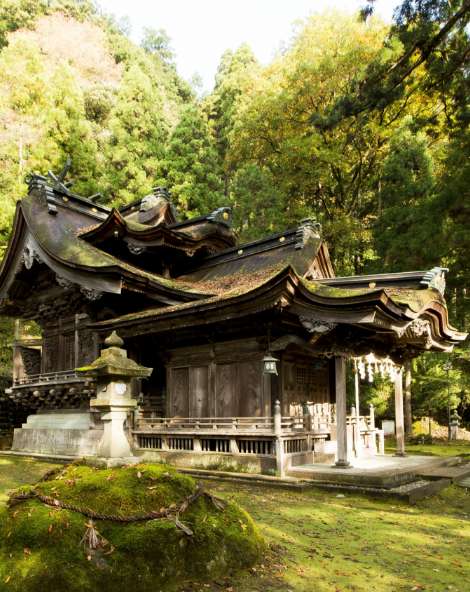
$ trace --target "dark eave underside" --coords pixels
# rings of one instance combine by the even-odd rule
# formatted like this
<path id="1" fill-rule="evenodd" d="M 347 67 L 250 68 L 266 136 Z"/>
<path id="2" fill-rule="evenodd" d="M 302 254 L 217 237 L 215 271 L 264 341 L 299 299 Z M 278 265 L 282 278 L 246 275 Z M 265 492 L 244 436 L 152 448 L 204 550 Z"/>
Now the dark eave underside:
<path id="1" fill-rule="evenodd" d="M 404 306 L 397 305 L 383 290 L 378 289 L 346 296 L 341 298 L 315 294 L 307 288 L 290 268 L 276 275 L 259 287 L 241 294 L 223 297 L 213 297 L 198 302 L 167 308 L 150 310 L 94 324 L 93 328 L 101 332 L 118 329 L 126 333 L 128 329 L 134 335 L 163 332 L 174 329 L 188 327 L 196 327 L 251 315 L 268 310 L 293 313 L 299 316 L 309 316 L 313 319 L 341 324 L 361 326 L 377 332 L 394 332 L 403 329 L 422 314 L 426 313 L 428 317 L 433 319 L 433 328 L 436 338 L 450 344 L 460 341 L 463 337 L 448 326 L 447 312 L 444 306 L 436 300 L 419 314 Z"/>

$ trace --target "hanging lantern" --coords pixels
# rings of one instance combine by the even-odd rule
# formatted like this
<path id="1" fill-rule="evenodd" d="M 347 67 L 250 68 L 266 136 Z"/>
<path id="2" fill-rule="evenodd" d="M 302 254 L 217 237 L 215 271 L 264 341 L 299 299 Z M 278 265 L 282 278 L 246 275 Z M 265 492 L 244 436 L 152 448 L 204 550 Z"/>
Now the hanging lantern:
<path id="1" fill-rule="evenodd" d="M 278 359 L 273 357 L 270 352 L 267 352 L 263 359 L 263 373 L 265 374 L 278 375 L 277 366 Z"/>

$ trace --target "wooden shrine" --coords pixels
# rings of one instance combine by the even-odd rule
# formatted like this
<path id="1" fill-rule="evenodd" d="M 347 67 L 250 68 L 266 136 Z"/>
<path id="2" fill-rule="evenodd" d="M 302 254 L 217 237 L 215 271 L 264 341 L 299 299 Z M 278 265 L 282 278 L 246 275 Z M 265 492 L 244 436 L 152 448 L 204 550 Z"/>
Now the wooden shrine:
<path id="1" fill-rule="evenodd" d="M 132 395 L 138 402 L 137 412 L 130 414 L 125 425 L 135 455 L 200 466 L 222 463 L 244 463 L 258 470 L 283 470 L 290 465 L 321 460 L 347 466 L 353 453 L 351 431 L 356 429 L 368 454 L 376 454 L 381 435 L 369 411 L 355 416 L 347 414 L 345 378 L 347 359 L 372 353 L 400 365 L 424 351 L 448 352 L 466 336 L 450 326 L 444 297 L 445 269 L 336 278 L 318 222 L 304 220 L 296 227 L 251 243 L 239 244 L 231 225 L 231 210 L 225 207 L 194 219 L 180 221 L 167 191 L 162 188 L 122 208 L 111 209 L 71 192 L 61 177 L 31 175 L 28 195 L 18 202 L 10 242 L 0 269 L 0 313 L 39 326 L 39 337 L 22 333 L 19 324 L 14 344 L 14 377 L 7 396 L 29 414 L 28 421 L 15 431 L 14 449 L 73 456 L 94 454 L 103 428 L 99 412 L 89 406 L 97 388 L 92 377 L 76 371 L 98 358 L 106 337 L 114 330 L 123 338 L 129 359 L 154 371 L 146 379 L 132 379 Z"/>

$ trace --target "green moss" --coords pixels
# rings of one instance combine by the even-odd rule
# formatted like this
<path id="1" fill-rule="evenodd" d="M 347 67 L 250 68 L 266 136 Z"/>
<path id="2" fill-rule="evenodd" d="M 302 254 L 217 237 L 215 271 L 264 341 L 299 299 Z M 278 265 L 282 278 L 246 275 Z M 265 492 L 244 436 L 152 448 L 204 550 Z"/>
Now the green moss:
<path id="1" fill-rule="evenodd" d="M 313 294 L 326 298 L 347 298 L 369 294 L 378 291 L 377 289 L 361 288 L 351 288 L 333 287 L 313 281 L 302 278 L 301 281 L 304 286 Z"/>
<path id="2" fill-rule="evenodd" d="M 201 581 L 222 577 L 231 572 L 251 566 L 259 559 L 264 546 L 255 526 L 248 514 L 231 502 L 221 511 L 207 497 L 199 497 L 179 519 L 194 532 L 190 537 L 176 526 L 172 518 L 126 524 L 108 521 L 96 521 L 97 530 L 111 545 L 95 551 L 86 550 L 80 542 L 85 532 L 88 519 L 79 513 L 47 506 L 34 498 L 4 511 L 0 519 L 0 580 L 5 589 L 24 592 L 35 591 L 50 592 L 65 588 L 69 592 L 88 590 L 113 590 L 131 587 L 133 591 L 175 590 L 185 578 Z M 165 465 L 138 465 L 133 467 L 101 469 L 79 464 L 70 466 L 56 478 L 35 485 L 36 491 L 82 508 L 90 508 L 96 512 L 122 516 L 139 515 L 180 503 L 196 489 L 195 481 Z M 21 491 L 29 491 L 26 485 Z"/>
<path id="3" fill-rule="evenodd" d="M 445 305 L 443 299 L 438 291 L 434 289 L 421 289 L 389 288 L 384 291 L 396 304 L 405 305 L 413 311 L 415 312 L 419 312 L 429 305 L 431 302 L 436 301 Z"/>

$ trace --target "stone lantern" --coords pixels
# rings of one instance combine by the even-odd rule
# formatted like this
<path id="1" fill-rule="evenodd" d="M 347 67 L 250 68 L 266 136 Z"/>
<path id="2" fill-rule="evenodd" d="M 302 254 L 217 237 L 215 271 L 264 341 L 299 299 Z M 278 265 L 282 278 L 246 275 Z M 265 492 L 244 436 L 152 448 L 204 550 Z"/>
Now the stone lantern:
<path id="1" fill-rule="evenodd" d="M 104 424 L 104 431 L 97 450 L 97 456 L 106 459 L 124 459 L 128 460 L 133 456 L 129 442 L 124 429 L 124 425 L 129 413 L 135 409 L 137 402 L 131 395 L 131 379 L 136 378 L 144 378 L 149 376 L 154 369 L 141 366 L 127 357 L 127 352 L 122 347 L 124 343 L 114 330 L 105 341 L 106 348 L 101 350 L 101 356 L 88 366 L 77 368 L 77 372 L 94 377 L 96 384 L 96 398 L 90 400 L 90 407 L 101 412 L 101 419 Z"/>

